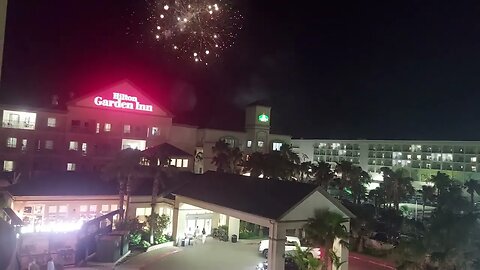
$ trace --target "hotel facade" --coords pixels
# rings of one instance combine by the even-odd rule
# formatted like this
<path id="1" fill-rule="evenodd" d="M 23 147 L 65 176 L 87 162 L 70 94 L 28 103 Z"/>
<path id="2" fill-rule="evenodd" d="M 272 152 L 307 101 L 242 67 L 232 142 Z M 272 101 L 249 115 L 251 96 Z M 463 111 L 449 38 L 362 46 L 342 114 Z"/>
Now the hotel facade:
<path id="1" fill-rule="evenodd" d="M 2 119 L 0 130 L 0 182 L 15 182 L 16 175 L 22 174 L 21 181 L 44 181 L 56 178 L 82 181 L 87 178 L 98 179 L 103 166 L 109 162 L 123 149 L 130 148 L 142 150 L 167 144 L 169 149 L 175 149 L 169 157 L 171 164 L 180 170 L 200 174 L 217 169 L 212 162 L 213 155 L 212 148 L 218 140 L 224 140 L 233 147 L 238 147 L 246 154 L 256 151 L 265 152 L 280 149 L 281 145 L 290 143 L 290 136 L 270 134 L 270 108 L 262 105 L 251 105 L 246 108 L 245 131 L 234 131 L 202 128 L 174 123 L 172 114 L 158 104 L 132 83 L 125 80 L 83 97 L 71 100 L 62 108 L 54 98 L 49 108 L 30 108 L 22 106 L 0 105 L 0 115 Z M 48 192 L 27 197 L 35 191 L 12 194 L 11 207 L 20 218 L 30 217 L 40 222 L 46 222 L 53 217 L 61 216 L 77 219 L 80 214 L 89 218 L 117 209 L 117 190 L 96 195 L 94 190 L 83 192 L 79 203 L 75 197 L 76 193 L 64 188 L 63 194 L 57 190 L 50 202 Z M 133 206 L 126 211 L 129 217 L 142 217 L 150 215 L 151 184 L 146 191 L 131 198 Z M 160 213 L 172 214 L 172 206 L 166 206 L 164 201 L 159 201 L 158 208 Z"/>
<path id="2" fill-rule="evenodd" d="M 290 142 L 290 136 L 270 134 L 270 108 L 266 106 L 253 105 L 246 108 L 245 131 L 233 131 L 203 128 L 173 123 L 172 114 L 158 104 L 130 82 L 123 81 L 90 95 L 69 101 L 64 109 L 59 109 L 58 101 L 52 99 L 52 106 L 45 108 L 29 108 L 21 106 L 0 105 L 0 113 L 2 120 L 0 131 L 0 161 L 4 172 L 11 172 L 21 168 L 32 173 L 43 171 L 82 171 L 98 171 L 122 149 L 129 148 L 142 150 L 165 143 L 170 144 L 190 154 L 192 158 L 171 159 L 172 165 L 197 173 L 216 169 L 212 162 L 212 148 L 216 141 L 224 140 L 233 147 L 238 147 L 246 153 L 257 151 L 265 152 L 279 149 L 282 144 Z"/>
<path id="3" fill-rule="evenodd" d="M 425 182 L 439 171 L 445 173 L 458 180 L 465 181 L 471 178 L 480 180 L 480 141 L 440 141 L 384 140 L 345 140 L 301 139 L 292 139 L 292 145 L 303 161 L 336 163 L 343 161 L 349 161 L 370 173 L 373 179 L 379 181 L 383 180 L 380 174 L 381 167 L 402 168 L 407 170 L 415 181 Z"/>

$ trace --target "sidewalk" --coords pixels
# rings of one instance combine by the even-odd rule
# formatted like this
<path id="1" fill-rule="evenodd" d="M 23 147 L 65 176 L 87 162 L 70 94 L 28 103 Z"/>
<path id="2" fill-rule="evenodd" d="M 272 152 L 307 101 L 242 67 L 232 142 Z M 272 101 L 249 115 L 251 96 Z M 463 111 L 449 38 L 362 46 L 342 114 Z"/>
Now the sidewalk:
<path id="1" fill-rule="evenodd" d="M 159 249 L 148 252 L 142 253 L 116 265 L 113 269 L 118 270 L 141 270 L 147 265 L 151 264 L 160 259 L 167 256 L 181 251 L 181 248 L 175 247 L 167 247 Z"/>

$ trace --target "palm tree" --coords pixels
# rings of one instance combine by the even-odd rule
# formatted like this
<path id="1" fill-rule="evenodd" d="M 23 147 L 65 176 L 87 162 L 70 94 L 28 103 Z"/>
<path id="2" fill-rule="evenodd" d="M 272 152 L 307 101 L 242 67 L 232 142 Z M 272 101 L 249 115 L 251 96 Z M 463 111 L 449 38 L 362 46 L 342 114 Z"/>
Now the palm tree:
<path id="1" fill-rule="evenodd" d="M 119 199 L 120 221 L 124 218 L 126 211 L 124 211 L 125 197 L 126 194 L 127 198 L 126 207 L 125 209 L 128 210 L 130 198 L 130 196 L 134 182 L 141 174 L 142 169 L 140 164 L 143 156 L 141 151 L 136 149 L 127 148 L 127 149 L 122 150 L 117 154 L 113 160 L 104 167 L 103 171 L 108 180 L 114 180 L 118 182 L 119 188 Z"/>
<path id="2" fill-rule="evenodd" d="M 334 172 L 332 169 L 330 164 L 323 161 L 320 161 L 314 168 L 314 172 L 315 178 L 314 182 L 328 192 L 328 188 L 330 184 L 334 177 Z"/>
<path id="3" fill-rule="evenodd" d="M 474 209 L 474 196 L 475 192 L 479 191 L 480 187 L 480 186 L 477 180 L 471 179 L 469 179 L 466 183 L 465 181 L 464 187 L 466 190 L 470 195 L 470 199 L 472 210 Z"/>
<path id="4" fill-rule="evenodd" d="M 353 197 L 353 202 L 357 204 L 361 204 L 361 199 L 365 196 L 367 189 L 366 185 L 367 186 L 371 181 L 370 175 L 366 172 L 360 167 L 356 166 L 353 166 L 352 168 L 350 180 L 347 184 L 347 186 L 351 189 Z"/>
<path id="5" fill-rule="evenodd" d="M 422 195 L 422 204 L 423 202 L 422 211 L 422 221 L 424 221 L 425 215 L 425 206 L 427 202 L 433 202 L 433 201 L 435 197 L 435 189 L 433 186 L 423 185 L 422 188 L 423 189 L 419 191 Z"/>
<path id="6" fill-rule="evenodd" d="M 395 171 L 387 167 L 382 167 L 381 170 L 383 173 L 384 183 L 387 199 L 391 202 L 393 202 L 395 210 L 399 211 L 399 202 L 404 199 L 409 195 L 413 194 L 415 191 L 412 185 L 413 179 L 405 175 L 404 169 L 398 169 Z"/>
<path id="7" fill-rule="evenodd" d="M 243 154 L 238 147 L 233 148 L 227 143 L 223 140 L 218 140 L 212 148 L 214 156 L 212 162 L 212 163 L 217 166 L 217 171 L 221 172 L 230 173 L 239 173 L 240 164 L 242 160 Z"/>
<path id="8" fill-rule="evenodd" d="M 307 162 L 303 162 L 298 165 L 298 170 L 300 181 L 303 182 L 306 180 L 310 180 L 313 174 L 314 166 L 311 161 L 305 161 Z"/>
<path id="9" fill-rule="evenodd" d="M 254 152 L 246 157 L 246 161 L 245 159 L 243 163 L 243 168 L 244 172 L 249 172 L 251 177 L 255 177 L 256 178 L 260 176 L 263 172 L 265 165 L 265 159 L 264 154 L 263 154 L 259 152 Z"/>
<path id="10" fill-rule="evenodd" d="M 216 167 L 217 165 L 217 171 L 222 172 L 226 172 L 229 170 L 230 160 L 229 162 L 230 154 L 230 145 L 223 140 L 218 140 L 215 144 L 212 148 L 212 149 L 214 156 L 212 160 L 212 162 Z"/>
<path id="11" fill-rule="evenodd" d="M 152 217 L 156 214 L 155 209 L 160 191 L 165 191 L 166 185 L 165 180 L 168 176 L 169 168 L 176 168 L 170 165 L 170 159 L 167 154 L 161 151 L 157 151 L 155 152 L 147 153 L 145 157 L 146 164 L 147 168 L 146 175 L 153 178 L 152 186 L 151 209 L 151 215 Z M 150 241 L 153 245 L 154 241 L 155 221 L 154 218 L 150 218 Z"/>
<path id="12" fill-rule="evenodd" d="M 336 175 L 335 184 L 338 188 L 340 191 L 340 198 L 344 197 L 343 196 L 344 189 L 348 184 L 348 183 L 351 179 L 351 175 L 354 167 L 352 162 L 347 161 L 344 161 L 337 163 L 334 170 Z"/>
<path id="13" fill-rule="evenodd" d="M 432 177 L 430 181 L 433 182 L 436 188 L 439 196 L 445 193 L 450 188 L 453 183 L 452 179 L 446 174 L 445 173 L 437 172 L 437 174 L 433 176 Z"/>
<path id="14" fill-rule="evenodd" d="M 344 224 L 350 220 L 339 213 L 329 211 L 328 209 L 319 209 L 316 210 L 313 218 L 310 218 L 305 226 L 306 237 L 314 244 L 319 245 L 324 244 L 326 257 L 324 256 L 326 266 L 327 264 L 327 269 L 331 269 L 332 265 L 332 258 L 328 255 L 332 251 L 335 240 L 338 238 L 341 245 L 346 245 L 349 238 L 349 233 Z"/>

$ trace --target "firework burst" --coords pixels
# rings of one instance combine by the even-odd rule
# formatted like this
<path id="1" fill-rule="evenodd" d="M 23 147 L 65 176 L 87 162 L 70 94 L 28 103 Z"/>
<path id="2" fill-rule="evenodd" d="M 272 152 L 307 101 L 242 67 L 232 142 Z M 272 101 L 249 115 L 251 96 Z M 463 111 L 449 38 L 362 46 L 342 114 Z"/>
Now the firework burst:
<path id="1" fill-rule="evenodd" d="M 171 50 L 176 54 L 178 58 L 185 58 L 195 62 L 207 65 L 213 59 L 220 56 L 223 50 L 233 46 L 238 30 L 241 29 L 241 23 L 242 17 L 240 13 L 224 1 L 218 0 L 179 0 L 168 0 L 162 1 L 146 0 L 148 14 L 144 25 L 148 30 L 147 37 L 169 50 Z"/>

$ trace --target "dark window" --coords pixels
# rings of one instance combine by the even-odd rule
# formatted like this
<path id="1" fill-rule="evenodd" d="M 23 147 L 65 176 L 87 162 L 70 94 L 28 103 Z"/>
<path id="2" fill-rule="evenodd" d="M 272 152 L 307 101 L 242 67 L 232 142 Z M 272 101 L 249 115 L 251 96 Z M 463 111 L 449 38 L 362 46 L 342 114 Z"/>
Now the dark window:
<path id="1" fill-rule="evenodd" d="M 79 120 L 72 120 L 71 123 L 72 126 L 80 126 L 81 125 L 81 121 Z"/>
<path id="2" fill-rule="evenodd" d="M 85 122 L 84 125 L 85 128 L 88 128 L 89 126 L 89 122 Z"/>

